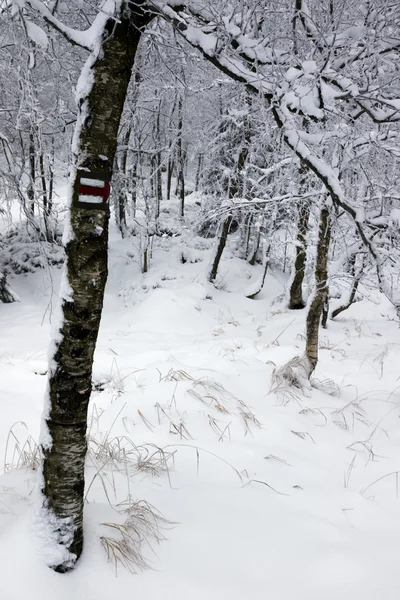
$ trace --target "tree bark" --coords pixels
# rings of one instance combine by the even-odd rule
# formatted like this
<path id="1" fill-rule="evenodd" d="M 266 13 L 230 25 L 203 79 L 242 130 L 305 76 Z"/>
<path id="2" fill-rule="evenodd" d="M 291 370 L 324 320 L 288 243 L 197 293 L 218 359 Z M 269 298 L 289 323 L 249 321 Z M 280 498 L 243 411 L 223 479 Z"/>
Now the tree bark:
<path id="1" fill-rule="evenodd" d="M 176 194 L 179 190 L 180 204 L 180 216 L 182 220 L 184 218 L 185 200 L 185 181 L 184 166 L 185 160 L 183 148 L 183 100 L 180 94 L 177 105 L 178 115 L 177 140 L 177 168 L 178 172 L 177 177 L 177 187 Z"/>
<path id="2" fill-rule="evenodd" d="M 242 194 L 244 186 L 243 173 L 246 163 L 249 150 L 250 138 L 250 132 L 246 123 L 245 140 L 245 144 L 240 151 L 235 175 L 231 180 L 228 192 L 229 198 L 232 199 L 236 196 Z M 232 223 L 233 218 L 230 214 L 223 222 L 220 228 L 220 233 L 208 280 L 213 283 L 216 278 L 220 261 L 227 241 L 227 237 Z"/>
<path id="3" fill-rule="evenodd" d="M 344 304 L 333 310 L 331 315 L 331 319 L 333 319 L 346 310 L 353 304 L 363 273 L 365 264 L 365 260 L 363 256 L 361 265 L 356 272 L 354 268 L 354 277 L 348 301 Z"/>
<path id="4" fill-rule="evenodd" d="M 78 121 L 75 133 L 75 163 L 70 178 L 71 193 L 70 226 L 71 230 L 66 247 L 66 285 L 61 296 L 62 320 L 54 341 L 54 350 L 50 361 L 48 399 L 41 443 L 43 455 L 43 507 L 54 541 L 59 551 L 51 567 L 60 573 L 73 569 L 83 547 L 83 514 L 84 468 L 86 449 L 87 410 L 90 397 L 93 357 L 102 313 L 104 290 L 107 278 L 109 206 L 89 205 L 82 207 L 79 198 L 79 174 L 110 177 L 115 155 L 119 125 L 137 47 L 143 27 L 151 18 L 141 10 L 139 0 L 133 12 L 129 12 L 127 4 L 123 4 L 117 19 L 109 18 L 105 25 L 100 48 L 92 54 L 83 71 L 90 65 L 93 84 L 90 91 L 85 93 L 78 102 Z"/>
<path id="5" fill-rule="evenodd" d="M 307 201 L 303 201 L 300 205 L 299 210 L 299 218 L 296 242 L 296 252 L 294 268 L 294 277 L 290 289 L 289 309 L 296 310 L 303 309 L 305 305 L 303 298 L 303 292 L 302 287 L 305 273 L 307 244 L 307 232 L 310 213 L 310 206 Z M 302 190 L 304 190 L 304 172 L 300 172 L 300 195 Z"/>
<path id="6" fill-rule="evenodd" d="M 7 282 L 7 277 L 5 273 L 0 273 L 0 302 L 5 303 L 12 303 L 17 301 L 17 298 L 10 288 Z"/>
<path id="7" fill-rule="evenodd" d="M 196 173 L 195 184 L 195 191 L 198 191 L 199 189 L 200 182 L 202 170 L 203 156 L 203 155 L 201 152 L 198 156 L 198 161 Z"/>
<path id="8" fill-rule="evenodd" d="M 29 182 L 27 192 L 29 203 L 29 210 L 32 216 L 34 213 L 35 202 L 34 204 L 35 197 L 35 181 L 36 177 L 35 166 L 35 145 L 34 136 L 32 132 L 29 135 Z"/>
<path id="9" fill-rule="evenodd" d="M 132 168 L 131 181 L 131 186 L 132 208 L 133 216 L 135 219 L 136 215 L 137 193 L 137 179 L 138 175 L 137 170 L 137 158 L 135 158 L 134 163 Z"/>
<path id="10" fill-rule="evenodd" d="M 208 279 L 211 283 L 215 281 L 217 274 L 218 268 L 222 254 L 226 244 L 227 238 L 232 221 L 233 217 L 230 215 L 225 218 L 221 226 L 220 231 L 217 247 L 214 255 L 211 268 Z"/>
<path id="11" fill-rule="evenodd" d="M 117 192 L 117 208 L 118 212 L 117 219 L 121 237 L 124 238 L 126 234 L 127 226 L 126 214 L 127 194 L 127 164 L 128 148 L 131 130 L 129 126 L 122 138 L 122 147 L 120 155 L 117 159 L 119 174 L 119 188 Z"/>
<path id="12" fill-rule="evenodd" d="M 43 216 L 45 229 L 45 233 L 47 241 L 51 241 L 51 234 L 49 226 L 49 215 L 48 194 L 46 180 L 43 152 L 41 148 L 39 155 L 39 169 L 41 182 L 42 192 L 43 212 Z"/>
<path id="13" fill-rule="evenodd" d="M 49 161 L 49 182 L 48 205 L 48 214 L 50 215 L 52 211 L 53 205 L 53 199 L 54 177 L 54 135 L 52 138 L 52 143 Z"/>
<path id="14" fill-rule="evenodd" d="M 315 293 L 308 312 L 306 323 L 306 356 L 308 360 L 309 372 L 310 377 L 317 365 L 318 359 L 319 327 L 328 291 L 328 255 L 331 231 L 330 222 L 330 216 L 328 207 L 324 204 L 321 208 L 315 270 Z"/>

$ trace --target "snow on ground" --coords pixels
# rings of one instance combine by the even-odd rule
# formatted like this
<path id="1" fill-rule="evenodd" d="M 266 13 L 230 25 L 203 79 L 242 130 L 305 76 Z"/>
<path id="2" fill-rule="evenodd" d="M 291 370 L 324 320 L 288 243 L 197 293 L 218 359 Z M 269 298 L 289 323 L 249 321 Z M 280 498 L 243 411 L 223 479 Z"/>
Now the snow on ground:
<path id="1" fill-rule="evenodd" d="M 133 240 L 119 240 L 114 230 L 111 239 L 110 275 L 93 376 L 94 388 L 90 409 L 90 453 L 87 466 L 86 545 L 79 567 L 69 575 L 59 575 L 44 567 L 31 532 L 31 508 L 35 493 L 35 451 L 46 379 L 49 318 L 58 287 L 59 272 L 52 271 L 53 282 L 41 272 L 13 278 L 12 285 L 23 302 L 0 306 L 0 396 L 1 400 L 0 445 L 6 472 L 0 479 L 0 564 L 1 598 L 8 600 L 101 600 L 111 598 L 240 600 L 244 598 L 284 600 L 397 599 L 400 589 L 398 566 L 400 555 L 400 503 L 397 473 L 400 469 L 399 329 L 387 300 L 357 303 L 321 334 L 320 359 L 312 392 L 304 395 L 289 390 L 271 391 L 272 371 L 303 350 L 306 311 L 291 312 L 273 299 L 284 291 L 285 279 L 280 273 L 269 273 L 263 293 L 255 300 L 247 300 L 242 292 L 260 272 L 227 253 L 221 269 L 224 289 L 218 290 L 204 281 L 211 242 L 192 240 L 194 263 L 179 261 L 183 247 L 165 240 L 155 251 L 149 274 L 143 276 L 128 255 L 134 253 Z M 121 513 L 129 498 L 147 501 L 172 522 L 160 530 L 166 541 L 145 543 L 142 549 L 151 569 L 135 574 L 109 563 L 100 536 L 119 536 L 101 523 L 122 523 L 127 516 Z"/>

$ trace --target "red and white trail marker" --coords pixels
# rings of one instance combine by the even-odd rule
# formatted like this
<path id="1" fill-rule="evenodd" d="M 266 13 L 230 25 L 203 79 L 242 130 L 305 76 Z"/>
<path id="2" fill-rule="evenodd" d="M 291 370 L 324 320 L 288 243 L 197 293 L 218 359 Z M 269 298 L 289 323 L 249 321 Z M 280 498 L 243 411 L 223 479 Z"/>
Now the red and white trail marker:
<path id="1" fill-rule="evenodd" d="M 81 177 L 80 179 L 78 191 L 79 195 L 79 202 L 87 204 L 105 204 L 109 198 L 110 192 L 110 186 L 109 182 L 98 178 Z"/>

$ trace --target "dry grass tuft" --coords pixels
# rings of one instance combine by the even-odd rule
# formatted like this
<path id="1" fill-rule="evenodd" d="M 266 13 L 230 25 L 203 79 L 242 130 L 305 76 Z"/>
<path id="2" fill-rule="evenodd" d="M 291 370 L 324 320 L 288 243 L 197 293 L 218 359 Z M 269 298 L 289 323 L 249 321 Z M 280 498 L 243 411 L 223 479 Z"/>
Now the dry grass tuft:
<path id="1" fill-rule="evenodd" d="M 9 472 L 15 469 L 24 469 L 37 470 L 40 463 L 40 448 L 31 435 L 26 438 L 24 442 L 21 442 L 14 431 L 14 429 L 17 425 L 21 425 L 27 430 L 26 422 L 20 421 L 13 424 L 9 431 L 7 438 L 4 459 L 4 472 Z M 13 448 L 11 447 L 14 442 Z"/>
<path id="2" fill-rule="evenodd" d="M 125 502 L 119 505 L 121 508 L 120 513 L 126 516 L 124 523 L 102 523 L 102 526 L 108 529 L 111 535 L 104 535 L 100 537 L 101 543 L 107 554 L 108 561 L 113 564 L 117 573 L 119 564 L 123 566 L 133 573 L 151 568 L 143 553 L 143 545 L 147 544 L 154 553 L 151 543 L 154 541 L 158 543 L 166 539 L 163 532 L 168 526 L 173 526 L 172 522 L 168 521 L 158 510 L 146 501 L 134 501 L 129 497 Z"/>
<path id="3" fill-rule="evenodd" d="M 341 389 L 333 380 L 329 379 L 322 379 L 312 378 L 310 382 L 311 387 L 320 391 L 333 397 L 340 397 L 341 393 Z"/>
<path id="4" fill-rule="evenodd" d="M 275 392 L 287 402 L 291 400 L 299 400 L 303 396 L 310 396 L 309 367 L 308 358 L 304 355 L 300 357 L 295 357 L 279 369 L 274 369 L 272 375 L 271 387 L 269 393 Z"/>

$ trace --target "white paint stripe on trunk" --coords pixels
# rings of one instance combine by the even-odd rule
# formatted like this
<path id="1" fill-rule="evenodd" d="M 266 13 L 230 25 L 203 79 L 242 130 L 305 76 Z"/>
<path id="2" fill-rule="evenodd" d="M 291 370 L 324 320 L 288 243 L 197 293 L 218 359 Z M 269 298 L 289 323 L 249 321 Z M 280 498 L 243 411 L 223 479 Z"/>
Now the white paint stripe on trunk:
<path id="1" fill-rule="evenodd" d="M 81 178 L 80 180 L 80 184 L 89 186 L 93 187 L 104 188 L 105 186 L 105 181 L 96 179 L 85 178 Z"/>
<path id="2" fill-rule="evenodd" d="M 79 195 L 79 202 L 86 203 L 99 204 L 103 203 L 103 197 L 101 196 L 87 195 Z"/>

